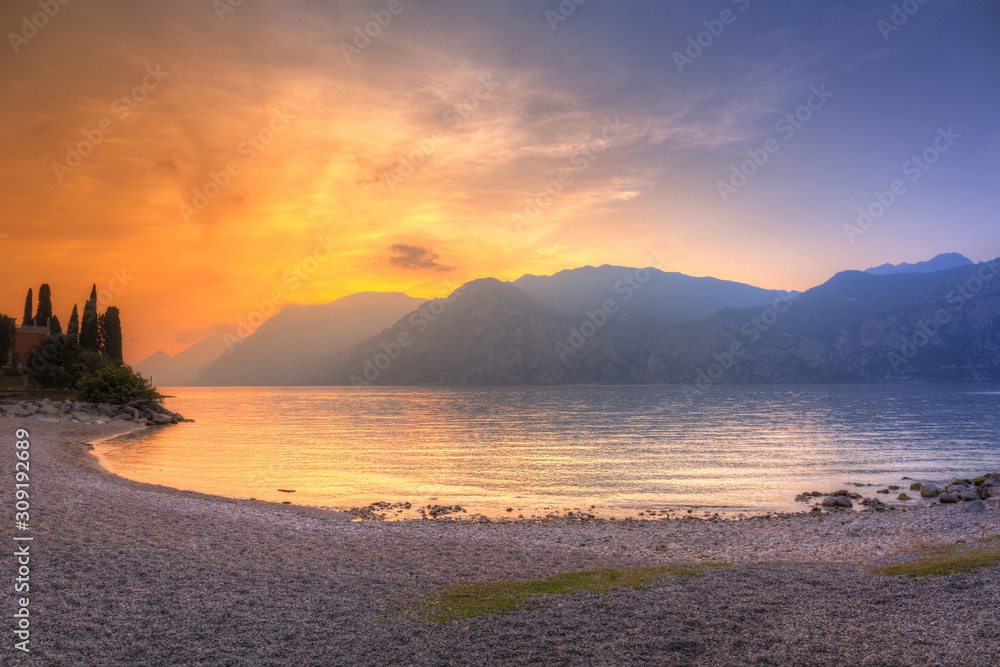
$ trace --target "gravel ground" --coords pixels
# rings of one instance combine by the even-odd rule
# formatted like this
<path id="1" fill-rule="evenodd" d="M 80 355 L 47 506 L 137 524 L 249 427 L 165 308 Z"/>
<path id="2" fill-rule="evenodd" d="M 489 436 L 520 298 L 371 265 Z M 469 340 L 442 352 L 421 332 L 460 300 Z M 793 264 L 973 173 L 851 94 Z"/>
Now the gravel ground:
<path id="1" fill-rule="evenodd" d="M 454 521 L 353 522 L 347 513 L 194 494 L 125 480 L 102 471 L 85 444 L 135 428 L 129 424 L 85 425 L 0 418 L 0 535 L 8 544 L 0 564 L 4 571 L 2 665 L 520 665 L 524 664 L 885 665 L 1000 664 L 1000 568 L 973 575 L 918 580 L 870 575 L 870 567 L 905 559 L 914 548 L 1000 534 L 997 511 L 969 514 L 958 505 L 936 505 L 869 514 L 820 512 L 736 521 L 675 520 L 612 522 L 550 521 L 484 525 Z M 644 590 L 545 599 L 536 609 L 463 623 L 430 626 L 391 617 L 391 599 L 462 579 L 522 579 L 596 567 L 721 561 L 736 564 Z M 13 649 L 13 535 L 31 534 L 31 655 Z M 25 534 L 13 529 L 14 431 L 21 426 L 31 433 L 31 529 Z"/>

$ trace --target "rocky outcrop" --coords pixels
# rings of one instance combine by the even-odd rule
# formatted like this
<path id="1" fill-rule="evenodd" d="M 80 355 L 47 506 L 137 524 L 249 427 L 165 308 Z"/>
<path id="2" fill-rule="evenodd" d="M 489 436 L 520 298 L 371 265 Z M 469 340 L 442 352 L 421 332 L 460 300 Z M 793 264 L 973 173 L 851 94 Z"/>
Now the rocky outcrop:
<path id="1" fill-rule="evenodd" d="M 35 401 L 25 401 L 0 405 L 0 412 L 6 417 L 32 418 L 47 421 L 55 421 L 97 424 L 102 424 L 112 421 L 124 421 L 135 422 L 144 425 L 150 424 L 163 425 L 186 421 L 180 413 L 174 413 L 162 405 L 150 401 L 142 400 L 133 401 L 122 405 L 99 404 L 69 401 L 61 402 L 52 402 L 48 397 Z"/>

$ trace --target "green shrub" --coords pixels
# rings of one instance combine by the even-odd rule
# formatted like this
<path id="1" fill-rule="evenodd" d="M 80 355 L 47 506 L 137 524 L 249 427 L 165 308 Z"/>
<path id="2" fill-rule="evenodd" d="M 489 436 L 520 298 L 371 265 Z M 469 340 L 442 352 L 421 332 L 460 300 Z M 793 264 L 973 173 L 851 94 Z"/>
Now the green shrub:
<path id="1" fill-rule="evenodd" d="M 137 400 L 145 400 L 161 402 L 163 398 L 152 385 L 151 382 L 132 370 L 129 366 L 108 365 L 85 374 L 76 381 L 74 400 L 95 403 L 122 404 Z"/>

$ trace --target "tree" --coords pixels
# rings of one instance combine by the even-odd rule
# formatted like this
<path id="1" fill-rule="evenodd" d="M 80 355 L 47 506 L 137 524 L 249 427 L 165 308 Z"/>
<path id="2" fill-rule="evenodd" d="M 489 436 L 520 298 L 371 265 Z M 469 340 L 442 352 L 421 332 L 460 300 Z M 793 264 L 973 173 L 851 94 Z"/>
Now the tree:
<path id="1" fill-rule="evenodd" d="M 6 365 L 10 356 L 14 343 L 16 324 L 14 319 L 5 315 L 0 314 L 0 366 Z"/>
<path id="2" fill-rule="evenodd" d="M 107 341 L 106 330 L 106 317 L 103 313 L 97 316 L 97 338 L 98 342 L 97 347 L 97 351 L 102 355 L 106 355 L 106 345 Z"/>
<path id="3" fill-rule="evenodd" d="M 67 335 L 71 338 L 74 343 L 78 343 L 80 334 L 78 310 L 76 304 L 74 304 L 67 328 Z"/>
<path id="4" fill-rule="evenodd" d="M 52 316 L 51 290 L 49 284 L 41 284 L 38 296 L 38 300 L 36 314 L 34 320 L 35 326 L 48 326 L 49 320 Z"/>
<path id="5" fill-rule="evenodd" d="M 79 336 L 79 344 L 82 349 L 96 351 L 100 349 L 99 329 L 96 296 L 96 284 L 92 290 L 91 297 L 85 305 L 81 325 Z"/>
<path id="6" fill-rule="evenodd" d="M 74 400 L 96 403 L 122 404 L 137 400 L 147 400 L 161 403 L 163 399 L 150 382 L 127 366 L 110 365 L 93 372 L 85 374 L 76 381 L 75 386 L 77 392 L 74 396 Z"/>
<path id="7" fill-rule="evenodd" d="M 122 340 L 122 334 L 120 316 L 120 312 L 117 307 L 111 306 L 101 318 L 103 323 L 103 335 L 102 340 L 103 344 L 102 353 L 120 365 L 123 361 Z"/>
<path id="8" fill-rule="evenodd" d="M 61 324 L 57 316 L 52 315 L 49 321 L 50 334 L 63 334 Z"/>
<path id="9" fill-rule="evenodd" d="M 30 326 L 33 322 L 33 318 L 32 314 L 33 310 L 33 292 L 30 287 L 27 293 L 24 311 L 21 326 Z"/>

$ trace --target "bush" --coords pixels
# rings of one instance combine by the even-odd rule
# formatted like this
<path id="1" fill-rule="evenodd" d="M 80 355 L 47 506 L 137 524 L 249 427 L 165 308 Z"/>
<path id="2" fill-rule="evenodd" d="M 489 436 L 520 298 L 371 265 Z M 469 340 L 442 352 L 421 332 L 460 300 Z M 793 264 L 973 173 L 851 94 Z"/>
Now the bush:
<path id="1" fill-rule="evenodd" d="M 95 403 L 122 404 L 137 400 L 145 400 L 161 402 L 163 398 L 156 390 L 149 381 L 134 371 L 128 366 L 109 365 L 85 374 L 76 381 L 74 400 Z"/>

